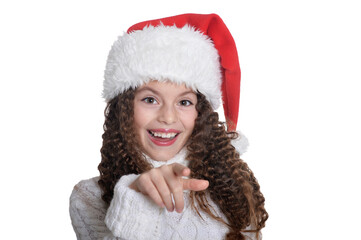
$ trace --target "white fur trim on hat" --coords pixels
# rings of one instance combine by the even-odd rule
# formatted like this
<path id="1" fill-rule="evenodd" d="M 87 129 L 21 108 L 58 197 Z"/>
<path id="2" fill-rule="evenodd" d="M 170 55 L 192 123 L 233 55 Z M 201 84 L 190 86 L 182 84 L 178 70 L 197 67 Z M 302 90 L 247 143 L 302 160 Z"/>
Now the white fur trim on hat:
<path id="1" fill-rule="evenodd" d="M 211 103 L 212 107 L 216 109 L 220 106 L 221 100 L 221 84 L 222 78 L 218 52 L 209 37 L 200 32 L 194 28 L 187 25 L 181 28 L 174 26 L 168 26 L 160 25 L 156 27 L 152 26 L 148 26 L 143 29 L 124 34 L 118 38 L 113 45 L 109 54 L 106 66 L 103 93 L 103 97 L 108 101 L 129 88 L 135 88 L 152 80 L 163 81 L 170 81 L 179 84 L 184 84 L 189 87 L 204 94 Z"/>

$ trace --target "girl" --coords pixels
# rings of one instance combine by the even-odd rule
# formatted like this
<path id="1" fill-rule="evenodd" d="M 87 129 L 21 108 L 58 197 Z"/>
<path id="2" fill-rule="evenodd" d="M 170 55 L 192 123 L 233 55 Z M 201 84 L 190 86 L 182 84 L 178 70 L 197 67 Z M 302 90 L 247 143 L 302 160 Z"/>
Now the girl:
<path id="1" fill-rule="evenodd" d="M 236 48 L 232 37 L 220 17 L 216 15 L 185 14 L 177 16 L 144 22 L 134 25 L 113 44 L 106 66 L 103 95 L 107 102 L 104 127 L 103 144 L 101 151 L 102 160 L 98 167 L 101 176 L 80 182 L 75 186 L 70 199 L 70 212 L 72 223 L 78 239 L 261 239 L 260 231 L 265 225 L 268 215 L 264 207 L 264 197 L 260 191 L 260 187 L 253 173 L 239 157 L 245 150 L 247 143 L 245 137 L 234 132 L 237 123 L 240 80 L 240 72 Z M 219 105 L 222 97 L 227 125 L 219 122 L 218 115 L 215 111 Z"/>

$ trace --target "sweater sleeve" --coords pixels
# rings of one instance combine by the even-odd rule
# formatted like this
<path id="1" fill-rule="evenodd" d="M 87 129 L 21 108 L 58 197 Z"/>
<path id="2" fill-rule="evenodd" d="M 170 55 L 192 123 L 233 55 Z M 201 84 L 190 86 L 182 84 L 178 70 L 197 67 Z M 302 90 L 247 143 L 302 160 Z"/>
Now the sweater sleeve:
<path id="1" fill-rule="evenodd" d="M 121 177 L 115 186 L 114 191 L 114 195 L 105 217 L 105 223 L 111 232 L 112 236 L 122 239 L 139 239 L 143 240 L 150 239 L 195 239 L 199 240 L 212 239 L 224 239 L 229 230 L 227 226 L 210 217 L 209 215 L 200 210 L 201 218 L 190 206 L 188 193 L 185 191 L 185 207 L 182 213 L 168 212 L 165 208 L 161 208 L 146 196 L 128 187 L 139 175 L 126 175 Z M 216 205 L 209 199 L 211 205 L 215 214 L 226 220 L 224 216 L 217 205 Z M 245 233 L 246 240 L 256 240 L 255 235 L 251 233 Z"/>
<path id="2" fill-rule="evenodd" d="M 105 225 L 104 220 L 106 212 L 106 206 L 105 202 L 101 198 L 101 191 L 97 183 L 98 178 L 93 178 L 88 180 L 84 180 L 78 183 L 74 188 L 71 195 L 70 200 L 70 208 L 69 208 L 72 225 L 76 234 L 78 240 L 83 240 L 113 239 L 116 239 Z"/>
<path id="3" fill-rule="evenodd" d="M 114 187 L 114 195 L 109 208 L 108 209 L 105 219 L 105 223 L 115 237 L 119 237 L 123 239 L 159 239 L 162 231 L 161 227 L 163 218 L 161 217 L 163 209 L 159 207 L 146 196 L 129 188 L 129 185 L 139 176 L 131 173 L 130 175 L 122 176 Z"/>

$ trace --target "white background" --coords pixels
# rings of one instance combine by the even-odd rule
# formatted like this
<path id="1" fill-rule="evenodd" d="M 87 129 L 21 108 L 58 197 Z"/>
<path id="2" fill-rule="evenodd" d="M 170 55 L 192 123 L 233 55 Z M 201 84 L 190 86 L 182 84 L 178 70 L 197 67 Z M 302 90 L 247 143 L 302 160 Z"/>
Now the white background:
<path id="1" fill-rule="evenodd" d="M 361 10 L 356 1 L 324 1 L 318 0 L 286 1 L 164 1 L 18 1 L 14 0 L 0 3 L 0 86 L 1 122 L 0 126 L 1 194 L 1 239 L 75 239 L 68 211 L 68 199 L 73 187 L 79 180 L 96 176 L 100 155 L 104 102 L 101 97 L 103 73 L 108 52 L 114 40 L 131 25 L 140 21 L 189 12 L 200 13 L 219 13 L 234 36 L 238 49 L 242 72 L 241 100 L 239 126 L 249 139 L 251 146 L 243 157 L 249 164 L 259 181 L 266 200 L 266 207 L 270 215 L 263 233 L 265 239 L 361 239 L 356 230 L 360 224 L 360 155 L 361 51 Z"/>

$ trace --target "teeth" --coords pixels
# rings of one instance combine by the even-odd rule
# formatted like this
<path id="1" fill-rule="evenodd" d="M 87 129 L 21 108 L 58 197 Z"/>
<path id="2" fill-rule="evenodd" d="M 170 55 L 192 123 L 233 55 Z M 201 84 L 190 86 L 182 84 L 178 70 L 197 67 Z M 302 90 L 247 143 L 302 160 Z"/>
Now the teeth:
<path id="1" fill-rule="evenodd" d="M 150 131 L 151 134 L 156 137 L 165 138 L 173 138 L 178 134 L 176 133 L 170 133 L 154 132 Z"/>

